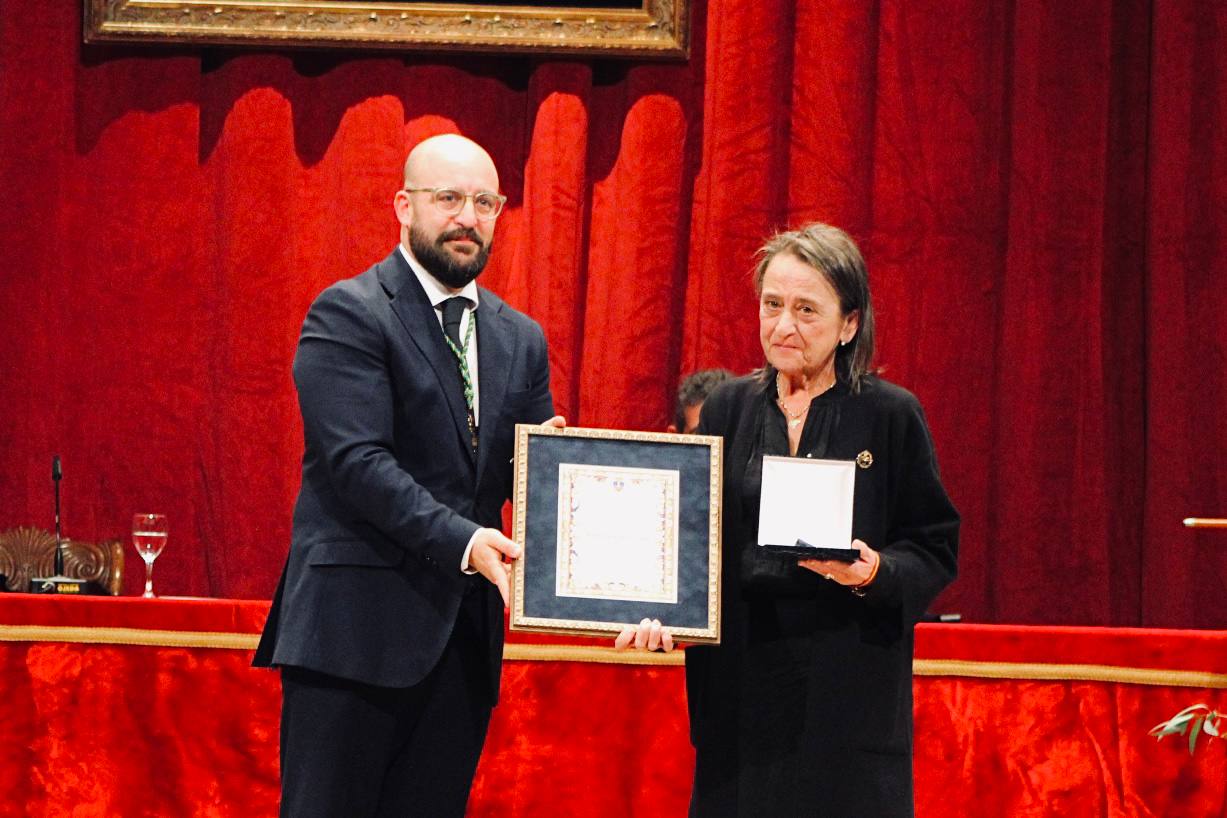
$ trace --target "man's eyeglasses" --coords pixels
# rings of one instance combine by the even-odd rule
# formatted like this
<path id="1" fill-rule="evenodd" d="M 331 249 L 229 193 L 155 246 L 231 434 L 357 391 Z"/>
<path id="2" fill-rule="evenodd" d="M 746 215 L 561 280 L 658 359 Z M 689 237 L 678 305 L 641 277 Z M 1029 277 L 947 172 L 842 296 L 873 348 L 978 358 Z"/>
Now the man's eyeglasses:
<path id="1" fill-rule="evenodd" d="M 493 192 L 485 191 L 469 194 L 450 188 L 421 188 L 405 187 L 404 191 L 409 193 L 422 192 L 431 193 L 433 205 L 444 215 L 452 216 L 461 212 L 467 199 L 472 199 L 474 212 L 478 219 L 484 221 L 493 220 L 499 216 L 508 197 Z"/>

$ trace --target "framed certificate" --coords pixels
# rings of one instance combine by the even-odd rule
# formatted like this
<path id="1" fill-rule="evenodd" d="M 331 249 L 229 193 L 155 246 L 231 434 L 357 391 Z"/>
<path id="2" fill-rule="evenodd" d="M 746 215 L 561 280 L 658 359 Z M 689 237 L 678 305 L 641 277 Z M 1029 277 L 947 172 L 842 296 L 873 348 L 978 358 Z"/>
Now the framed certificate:
<path id="1" fill-rule="evenodd" d="M 720 635 L 720 514 L 722 439 L 707 436 L 517 425 L 514 502 L 514 537 L 524 550 L 512 573 L 511 630 L 615 636 L 625 625 L 636 625 L 644 618 L 661 620 L 679 641 L 717 643 Z"/>

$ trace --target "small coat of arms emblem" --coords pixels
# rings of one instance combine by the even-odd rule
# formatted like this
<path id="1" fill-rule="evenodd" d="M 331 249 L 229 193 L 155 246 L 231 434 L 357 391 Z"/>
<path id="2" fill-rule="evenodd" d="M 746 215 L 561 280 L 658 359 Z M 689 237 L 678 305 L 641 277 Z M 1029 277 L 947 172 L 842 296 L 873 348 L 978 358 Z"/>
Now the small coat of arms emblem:
<path id="1" fill-rule="evenodd" d="M 864 450 L 858 454 L 855 459 L 857 466 L 863 469 L 868 469 L 873 463 L 873 456 L 871 452 L 867 450 Z"/>

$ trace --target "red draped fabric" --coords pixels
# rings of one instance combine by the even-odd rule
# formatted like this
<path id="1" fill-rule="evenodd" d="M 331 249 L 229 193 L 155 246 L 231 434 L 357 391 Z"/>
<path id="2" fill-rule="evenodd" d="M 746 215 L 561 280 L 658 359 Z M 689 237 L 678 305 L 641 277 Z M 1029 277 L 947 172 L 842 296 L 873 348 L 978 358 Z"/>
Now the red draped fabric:
<path id="1" fill-rule="evenodd" d="M 1203 737 L 1198 751 L 1190 757 L 1186 741 L 1177 736 L 1158 743 L 1145 732 L 1206 695 L 1206 691 L 1084 681 L 1006 681 L 986 679 L 936 678 L 917 680 L 915 722 L 917 745 L 915 762 L 917 818 L 968 816 L 1024 818 L 1224 818 L 1227 814 L 1227 757 L 1221 742 L 1207 747 Z"/>
<path id="2" fill-rule="evenodd" d="M 1083 627 L 941 626 L 921 625 L 916 632 L 915 723 L 916 814 L 920 818 L 943 816 L 1099 816 L 1103 818 L 1226 818 L 1227 810 L 1227 743 L 1199 740 L 1197 753 L 1190 755 L 1185 737 L 1156 741 L 1147 731 L 1193 703 L 1222 701 L 1227 683 L 1227 633 L 1216 631 L 1087 628 Z"/>
<path id="3" fill-rule="evenodd" d="M 268 609 L 265 601 L 64 598 L 0 595 L 0 769 L 0 818 L 99 818 L 115 816 L 270 818 L 277 813 L 278 674 L 250 667 L 250 647 Z M 916 634 L 915 765 L 917 818 L 1071 818 L 1227 818 L 1227 742 L 1202 740 L 1194 755 L 1180 737 L 1156 742 L 1146 731 L 1189 704 L 1223 697 L 1227 683 L 1227 632 L 1100 628 L 921 625 Z M 470 801 L 470 818 L 680 818 L 686 813 L 693 756 L 687 736 L 681 666 L 616 665 L 528 658 L 505 662 L 503 702 L 497 707 Z"/>
<path id="4" fill-rule="evenodd" d="M 169 513 L 172 539 L 156 571 L 166 593 L 268 598 L 286 550 L 302 437 L 288 368 L 305 308 L 321 288 L 382 258 L 396 239 L 390 201 L 406 149 L 423 136 L 457 129 L 490 148 L 510 200 L 484 282 L 542 322 L 550 339 L 555 401 L 573 425 L 663 429 L 679 373 L 716 364 L 744 372 L 761 361 L 748 273 L 753 251 L 771 229 L 820 218 L 843 226 L 862 242 L 870 264 L 885 375 L 918 393 L 927 408 L 949 490 L 965 517 L 960 579 L 938 605 L 976 620 L 1202 627 L 1227 625 L 1225 534 L 1182 529 L 1182 516 L 1227 516 L 1227 320 L 1227 132 L 1227 6 L 1195 0 L 1073 0 L 1064 4 L 894 0 L 695 0 L 692 58 L 680 65 L 534 57 L 82 46 L 79 0 L 3 0 L 0 20 L 0 526 L 50 523 L 49 455 L 63 454 L 66 534 L 86 539 L 123 535 L 135 510 Z"/>

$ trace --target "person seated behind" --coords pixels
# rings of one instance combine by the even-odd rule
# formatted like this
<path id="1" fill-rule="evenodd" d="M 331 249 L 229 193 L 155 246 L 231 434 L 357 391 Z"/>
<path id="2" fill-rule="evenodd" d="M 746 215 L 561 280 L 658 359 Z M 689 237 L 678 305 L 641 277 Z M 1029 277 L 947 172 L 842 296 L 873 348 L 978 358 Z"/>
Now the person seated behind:
<path id="1" fill-rule="evenodd" d="M 732 377 L 732 373 L 728 369 L 714 368 L 694 372 L 683 378 L 678 388 L 674 423 L 666 427 L 669 432 L 680 432 L 684 434 L 693 434 L 698 425 L 701 408 L 708 395 L 720 384 Z"/>

